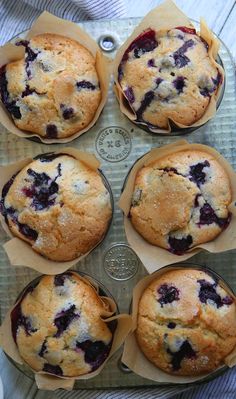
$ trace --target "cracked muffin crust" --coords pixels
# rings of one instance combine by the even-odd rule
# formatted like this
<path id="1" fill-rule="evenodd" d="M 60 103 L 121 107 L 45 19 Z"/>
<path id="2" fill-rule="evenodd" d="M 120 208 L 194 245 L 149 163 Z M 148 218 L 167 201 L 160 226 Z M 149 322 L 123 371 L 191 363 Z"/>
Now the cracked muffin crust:
<path id="1" fill-rule="evenodd" d="M 185 150 L 168 155 L 141 168 L 136 176 L 130 211 L 131 223 L 138 233 L 151 244 L 167 249 L 173 253 L 179 255 L 196 246 L 214 239 L 229 225 L 231 216 L 228 207 L 231 202 L 231 189 L 229 177 L 219 162 L 209 153 L 198 150 Z"/>
<path id="2" fill-rule="evenodd" d="M 136 115 L 136 122 L 144 123 L 149 127 L 157 127 L 168 130 L 170 120 L 186 126 L 192 125 L 202 117 L 208 107 L 211 96 L 215 96 L 223 79 L 222 74 L 210 58 L 208 52 L 208 45 L 196 32 L 195 28 L 178 27 L 174 29 L 157 31 L 150 29 L 140 34 L 130 45 L 125 52 L 118 68 L 118 82 L 129 105 Z"/>
<path id="3" fill-rule="evenodd" d="M 2 102 L 11 115 L 16 126 L 20 129 L 30 132 L 36 133 L 42 137 L 51 139 L 68 137 L 85 128 L 93 119 L 101 100 L 101 92 L 93 55 L 84 47 L 74 40 L 54 34 L 46 34 L 37 35 L 29 40 L 21 40 L 15 44 L 21 46 L 25 47 L 25 58 L 8 64 L 0 68 L 0 90 Z"/>
<path id="4" fill-rule="evenodd" d="M 211 372 L 223 364 L 226 357 L 236 346 L 236 311 L 235 300 L 222 287 L 220 281 L 216 281 L 214 277 L 202 271 L 193 269 L 176 269 L 165 273 L 153 280 L 143 293 L 139 302 L 136 335 L 140 349 L 151 362 L 169 374 L 195 376 Z"/>
<path id="5" fill-rule="evenodd" d="M 73 377 L 89 373 L 101 366 L 109 354 L 111 348 L 113 336 L 113 325 L 102 320 L 106 318 L 110 311 L 109 306 L 101 299 L 92 286 L 74 272 L 67 272 L 61 275 L 51 276 L 43 276 L 35 286 L 30 286 L 24 293 L 20 301 L 11 313 L 12 334 L 21 356 L 27 364 L 36 371 L 43 371 L 61 376 Z"/>
<path id="6" fill-rule="evenodd" d="M 43 154 L 26 166 L 9 180 L 3 188 L 0 209 L 12 233 L 30 244 L 34 250 L 49 259 L 56 261 L 68 261 L 87 253 L 101 241 L 107 231 L 112 214 L 110 195 L 104 184 L 99 172 L 92 169 L 81 161 L 65 154 L 52 154 Z"/>

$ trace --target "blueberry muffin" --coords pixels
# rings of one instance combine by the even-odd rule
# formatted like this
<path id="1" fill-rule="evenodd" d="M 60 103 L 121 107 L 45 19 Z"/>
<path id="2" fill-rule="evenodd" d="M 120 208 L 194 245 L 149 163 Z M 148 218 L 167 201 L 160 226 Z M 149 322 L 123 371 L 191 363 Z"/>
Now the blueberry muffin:
<path id="1" fill-rule="evenodd" d="M 141 168 L 136 177 L 130 212 L 131 223 L 141 236 L 152 244 L 166 249 L 179 256 L 189 249 L 212 240 L 220 234 L 229 224 L 231 216 L 228 207 L 231 202 L 231 188 L 228 175 L 219 162 L 209 153 L 198 150 L 183 150 L 164 157 Z"/>
<path id="2" fill-rule="evenodd" d="M 49 33 L 36 36 L 29 40 L 22 40 L 16 43 L 17 46 L 22 46 L 26 49 L 24 58 L 3 66 L 0 71 L 0 89 L 2 102 L 11 115 L 16 126 L 20 129 L 37 134 L 42 137 L 51 139 L 68 137 L 83 129 L 90 123 L 94 116 L 101 100 L 101 92 L 93 55 L 84 47 L 72 39 Z"/>
<path id="3" fill-rule="evenodd" d="M 179 375 L 194 376 L 211 372 L 223 364 L 226 356 L 236 347 L 236 312 L 235 299 L 222 288 L 221 283 L 203 271 L 191 269 L 180 269 L 167 272 L 153 280 L 143 293 L 139 303 L 136 336 L 140 348 L 147 358 L 158 367 L 168 373 Z"/>
<path id="4" fill-rule="evenodd" d="M 55 154 L 51 153 L 39 156 L 10 179 L 2 189 L 1 211 L 12 233 L 30 244 L 34 250 L 51 260 L 58 261 L 66 261 L 71 260 L 88 252 L 99 243 L 106 233 L 112 214 L 110 195 L 104 184 L 100 174 L 82 162 L 66 154 Z"/>
<path id="5" fill-rule="evenodd" d="M 208 54 L 208 45 L 196 32 L 194 28 L 176 27 L 175 29 L 156 31 L 150 29 L 144 32 L 133 41 L 124 53 L 118 69 L 118 82 L 129 106 L 136 115 L 136 122 L 145 123 L 149 128 L 157 127 L 168 130 L 170 120 L 188 126 L 192 125 L 202 117 L 208 107 L 211 97 L 216 95 L 223 80 L 222 74 Z"/>
<path id="6" fill-rule="evenodd" d="M 54 276 L 43 276 L 35 286 L 30 286 L 24 293 L 20 301 L 11 313 L 12 331 L 13 337 L 22 358 L 34 371 L 42 371 L 61 376 L 73 377 L 89 373 L 97 369 L 105 360 L 109 354 L 111 348 L 113 335 L 113 325 L 105 322 L 100 318 L 105 318 L 110 310 L 101 299 L 93 287 L 80 278 L 76 273 L 69 272 Z"/>

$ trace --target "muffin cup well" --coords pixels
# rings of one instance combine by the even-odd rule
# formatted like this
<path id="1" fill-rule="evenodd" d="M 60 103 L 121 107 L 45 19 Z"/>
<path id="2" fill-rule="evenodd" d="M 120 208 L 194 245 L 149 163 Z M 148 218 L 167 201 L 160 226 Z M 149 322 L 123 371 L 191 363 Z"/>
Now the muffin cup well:
<path id="1" fill-rule="evenodd" d="M 0 222 L 4 230 L 11 239 L 4 244 L 4 248 L 11 264 L 15 266 L 24 266 L 29 267 L 41 273 L 51 275 L 62 273 L 77 263 L 86 256 L 99 245 L 100 245 L 108 233 L 112 220 L 114 205 L 112 192 L 109 183 L 103 173 L 99 169 L 100 163 L 94 155 L 90 153 L 85 153 L 73 148 L 66 147 L 54 152 L 59 154 L 61 153 L 70 155 L 76 159 L 82 161 L 91 168 L 99 172 L 106 188 L 109 191 L 112 213 L 108 227 L 101 240 L 88 252 L 70 261 L 59 262 L 48 259 L 35 251 L 32 248 L 28 243 L 17 237 L 13 236 L 2 215 L 0 213 Z M 31 157 L 12 164 L 0 167 L 0 194 L 4 186 L 10 179 L 13 175 L 19 171 L 33 160 Z"/>
<path id="2" fill-rule="evenodd" d="M 232 367 L 236 365 L 236 346 L 234 349 L 225 359 L 225 365 L 219 367 L 214 371 L 210 373 L 195 377 L 183 376 L 179 376 L 167 373 L 157 367 L 150 361 L 146 357 L 140 349 L 135 336 L 135 331 L 137 326 L 138 304 L 143 292 L 146 288 L 154 279 L 171 270 L 182 269 L 196 269 L 201 270 L 211 275 L 221 282 L 221 286 L 233 297 L 236 303 L 236 296 L 228 284 L 224 281 L 222 277 L 208 267 L 189 263 L 180 263 L 175 265 L 169 265 L 164 267 L 152 274 L 141 279 L 135 287 L 133 291 L 132 310 L 132 331 L 128 336 L 125 341 L 124 351 L 122 357 L 122 362 L 134 372 L 142 377 L 147 378 L 160 383 L 177 384 L 187 384 L 199 382 L 199 383 L 206 382 L 218 376 L 227 370 L 227 366 Z"/>
<path id="3" fill-rule="evenodd" d="M 86 274 L 75 271 L 69 271 L 73 274 L 78 274 L 85 282 L 93 287 L 105 303 L 109 304 L 110 312 L 108 310 L 104 322 L 110 322 L 114 321 L 117 323 L 113 338 L 112 346 L 109 355 L 102 365 L 96 370 L 90 373 L 75 377 L 63 377 L 57 376 L 44 372 L 35 372 L 21 357 L 12 335 L 11 326 L 11 313 L 15 307 L 20 301 L 25 292 L 31 287 L 35 285 L 43 276 L 38 277 L 29 283 L 19 295 L 14 305 L 8 312 L 0 328 L 0 345 L 9 358 L 17 368 L 17 364 L 26 365 L 32 373 L 35 379 L 35 381 L 39 389 L 54 390 L 61 388 L 68 389 L 68 390 L 72 389 L 76 380 L 86 380 L 97 376 L 102 370 L 108 360 L 122 344 L 125 338 L 131 330 L 132 321 L 130 316 L 126 314 L 119 314 L 118 307 L 113 297 L 107 288 L 105 287 L 98 281 Z"/>
<path id="4" fill-rule="evenodd" d="M 217 91 L 210 99 L 208 107 L 202 117 L 197 121 L 191 125 L 184 125 L 169 119 L 168 129 L 164 129 L 156 127 L 152 127 L 148 126 L 148 123 L 136 122 L 136 114 L 129 105 L 118 81 L 118 69 L 124 53 L 131 43 L 141 34 L 146 30 L 151 28 L 157 31 L 164 29 L 169 30 L 179 26 L 194 28 L 191 22 L 183 12 L 170 0 L 166 0 L 166 1 L 148 13 L 146 16 L 136 28 L 132 34 L 120 48 L 117 53 L 113 65 L 113 72 L 115 85 L 114 90 L 119 103 L 121 112 L 126 115 L 129 119 L 140 127 L 152 133 L 156 133 L 165 135 L 174 134 L 188 133 L 198 128 L 214 117 L 215 113 L 216 113 L 217 103 L 222 98 L 223 88 L 223 81 L 219 86 Z M 220 64 L 216 60 L 219 49 L 219 42 L 207 26 L 204 20 L 201 20 L 200 25 L 200 37 L 209 45 L 208 52 L 209 56 L 214 65 L 219 69 L 224 81 L 224 70 Z"/>
<path id="5" fill-rule="evenodd" d="M 99 117 L 106 102 L 109 86 L 111 70 L 111 62 L 108 57 L 104 56 L 97 43 L 81 28 L 75 23 L 61 19 L 45 11 L 35 20 L 31 28 L 27 34 L 25 39 L 29 39 L 34 36 L 45 33 L 50 33 L 62 35 L 76 41 L 89 50 L 95 58 L 95 65 L 100 84 L 101 92 L 101 101 L 91 122 L 83 129 L 67 138 L 51 139 L 43 137 L 37 134 L 24 131 L 18 128 L 14 123 L 10 115 L 0 100 L 0 121 L 5 128 L 10 132 L 20 137 L 29 138 L 35 138 L 39 141 L 46 144 L 59 143 L 66 143 L 73 140 L 90 129 L 96 122 Z M 6 64 L 20 59 L 24 57 L 24 50 L 11 43 L 8 43 L 0 48 L 0 67 Z M 14 38 L 14 43 L 20 39 L 18 38 Z"/>
<path id="6" fill-rule="evenodd" d="M 125 180 L 125 186 L 119 201 L 119 207 L 124 211 L 124 223 L 126 236 L 129 244 L 139 257 L 145 266 L 148 272 L 151 273 L 160 268 L 166 265 L 179 262 L 188 259 L 203 249 L 213 253 L 217 253 L 231 250 L 236 248 L 236 174 L 230 164 L 213 148 L 202 144 L 191 144 L 184 140 L 180 140 L 176 142 L 159 148 L 155 148 L 140 158 L 133 166 Z M 128 216 L 131 204 L 132 196 L 136 175 L 141 168 L 153 161 L 183 150 L 200 150 L 211 154 L 222 166 L 227 173 L 230 181 L 232 194 L 232 201 L 228 208 L 232 215 L 230 223 L 228 227 L 218 235 L 215 239 L 204 244 L 199 245 L 189 250 L 184 255 L 176 255 L 163 248 L 152 245 L 141 236 L 134 228 Z"/>

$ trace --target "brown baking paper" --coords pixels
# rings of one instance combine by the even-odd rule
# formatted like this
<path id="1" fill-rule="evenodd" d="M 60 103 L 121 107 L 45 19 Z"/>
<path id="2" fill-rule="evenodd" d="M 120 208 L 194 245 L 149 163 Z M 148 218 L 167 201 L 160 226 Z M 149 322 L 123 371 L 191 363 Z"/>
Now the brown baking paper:
<path id="1" fill-rule="evenodd" d="M 113 70 L 115 85 L 114 90 L 120 105 L 120 109 L 130 120 L 138 125 L 142 125 L 147 126 L 148 123 L 136 122 L 136 114 L 129 105 L 120 85 L 118 81 L 118 68 L 125 51 L 133 41 L 136 38 L 143 32 L 148 29 L 151 28 L 157 31 L 162 30 L 169 30 L 179 26 L 184 26 L 194 28 L 194 26 L 184 13 L 170 0 L 166 0 L 162 4 L 150 11 L 133 32 L 132 34 L 120 48 L 117 53 L 113 65 Z M 148 127 L 151 132 L 166 134 L 171 133 L 172 128 L 170 122 L 173 122 L 178 128 L 182 128 L 198 127 L 204 124 L 212 118 L 213 118 L 216 112 L 216 104 L 219 99 L 223 85 L 221 84 L 217 92 L 210 97 L 209 104 L 203 116 L 192 125 L 185 125 L 178 123 L 173 120 L 169 119 L 168 125 L 168 129 Z M 218 54 L 220 45 L 218 40 L 209 29 L 203 19 L 200 20 L 200 31 L 199 35 L 206 41 L 209 47 L 208 52 L 210 58 L 222 75 L 223 80 L 224 78 L 224 70 L 215 60 Z"/>
<path id="2" fill-rule="evenodd" d="M 126 314 L 120 314 L 112 316 L 117 310 L 116 302 L 110 297 L 105 297 L 101 296 L 102 301 L 110 305 L 110 311 L 103 311 L 104 321 L 107 322 L 117 320 L 117 326 L 113 338 L 112 346 L 109 355 L 102 365 L 98 369 L 93 372 L 76 377 L 64 377 L 54 376 L 44 372 L 35 372 L 21 357 L 16 344 L 12 336 L 11 325 L 11 313 L 14 308 L 19 302 L 24 292 L 24 289 L 18 300 L 14 305 L 7 313 L 5 318 L 0 328 L 0 346 L 9 357 L 19 364 L 27 366 L 35 375 L 35 381 L 39 389 L 44 389 L 53 391 L 60 388 L 68 390 L 72 390 L 76 379 L 77 380 L 86 380 L 95 377 L 100 373 L 109 359 L 119 348 L 123 343 L 126 337 L 130 331 L 132 326 L 132 320 L 130 315 Z M 98 287 L 97 282 L 93 280 L 90 276 L 84 277 L 79 275 L 81 279 L 98 291 Z M 75 273 L 76 275 L 80 273 Z"/>
<path id="3" fill-rule="evenodd" d="M 4 230 L 11 239 L 3 245 L 11 264 L 15 266 L 27 266 L 41 273 L 50 275 L 59 274 L 67 270 L 90 253 L 99 243 L 87 253 L 82 255 L 71 261 L 59 262 L 47 259 L 47 258 L 34 251 L 30 245 L 26 242 L 17 237 L 14 237 L 6 223 L 3 216 L 0 213 L 0 222 Z M 90 153 L 86 153 L 73 148 L 66 147 L 54 152 L 55 153 L 61 153 L 70 155 L 84 163 L 94 170 L 98 170 L 100 163 L 94 155 Z M 28 158 L 17 162 L 16 163 L 0 167 L 0 193 L 2 192 L 2 188 L 12 176 L 15 173 L 19 171 L 33 160 L 32 158 Z M 106 234 L 106 231 L 105 234 L 100 242 L 101 242 Z M 112 197 L 111 199 L 111 206 L 112 204 Z"/>
<path id="4" fill-rule="evenodd" d="M 191 377 L 187 376 L 178 376 L 169 374 L 158 368 L 153 363 L 149 361 L 140 349 L 135 336 L 135 331 L 137 326 L 138 304 L 143 292 L 146 288 L 154 279 L 171 270 L 186 268 L 186 264 L 181 264 L 175 265 L 171 265 L 159 270 L 152 274 L 147 276 L 140 280 L 133 290 L 132 313 L 132 331 L 125 340 L 124 351 L 122 357 L 122 362 L 137 374 L 143 377 L 158 382 L 172 383 L 190 383 L 210 376 L 214 373 L 203 374 L 200 376 Z M 225 359 L 225 364 L 230 367 L 236 366 L 236 347 Z M 236 300 L 235 294 L 233 292 L 222 280 L 221 283 L 222 287 Z M 198 265 L 189 265 L 188 268 L 193 268 L 202 269 Z M 220 366 L 215 372 L 219 372 L 224 366 Z"/>
<path id="5" fill-rule="evenodd" d="M 190 144 L 185 140 L 181 140 L 174 143 L 158 148 L 154 148 L 135 163 L 128 176 L 124 190 L 119 201 L 119 205 L 124 213 L 124 221 L 126 236 L 130 245 L 139 257 L 150 274 L 151 273 L 166 265 L 183 261 L 193 256 L 203 249 L 213 253 L 218 253 L 236 248 L 236 174 L 230 164 L 213 148 L 202 144 Z M 232 217 L 230 224 L 221 234 L 211 241 L 200 245 L 180 256 L 173 254 L 167 250 L 153 245 L 147 242 L 134 228 L 128 216 L 130 208 L 135 179 L 137 173 L 142 167 L 147 165 L 153 161 L 173 153 L 184 150 L 197 150 L 204 151 L 214 156 L 226 171 L 230 179 L 232 194 L 232 201 L 229 207 Z"/>
<path id="6" fill-rule="evenodd" d="M 74 23 L 57 17 L 45 11 L 36 19 L 25 39 L 29 39 L 39 34 L 48 33 L 58 34 L 75 40 L 89 50 L 96 59 L 96 68 L 100 84 L 101 92 L 101 101 L 92 121 L 83 129 L 67 138 L 49 139 L 32 132 L 32 133 L 21 130 L 15 125 L 11 116 L 7 111 L 2 103 L 0 101 L 0 121 L 5 128 L 12 133 L 16 134 L 17 136 L 26 138 L 33 137 L 37 137 L 41 142 L 49 144 L 56 143 L 66 143 L 71 141 L 90 129 L 96 122 L 99 117 L 107 99 L 111 70 L 111 61 L 108 57 L 104 56 L 96 42 L 81 28 Z M 10 62 L 18 60 L 24 57 L 24 49 L 11 43 L 8 43 L 0 48 L 0 66 L 4 65 Z M 14 39 L 14 43 L 19 41 L 19 37 Z"/>

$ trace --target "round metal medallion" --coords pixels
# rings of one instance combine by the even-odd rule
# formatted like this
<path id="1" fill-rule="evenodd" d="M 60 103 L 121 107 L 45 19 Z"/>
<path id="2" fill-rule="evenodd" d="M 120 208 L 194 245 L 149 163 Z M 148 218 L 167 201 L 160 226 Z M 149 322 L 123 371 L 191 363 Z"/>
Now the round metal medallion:
<path id="1" fill-rule="evenodd" d="M 99 155 L 105 160 L 111 162 L 118 162 L 126 158 L 130 154 L 131 148 L 131 139 L 129 134 L 127 130 L 118 126 L 110 126 L 100 131 L 96 139 L 96 149 Z"/>
<path id="2" fill-rule="evenodd" d="M 113 279 L 122 281 L 127 280 L 133 277 L 136 273 L 138 269 L 139 263 L 139 259 L 131 248 L 125 244 L 115 244 L 107 250 L 105 254 L 104 261 L 104 267 L 107 274 Z"/>

